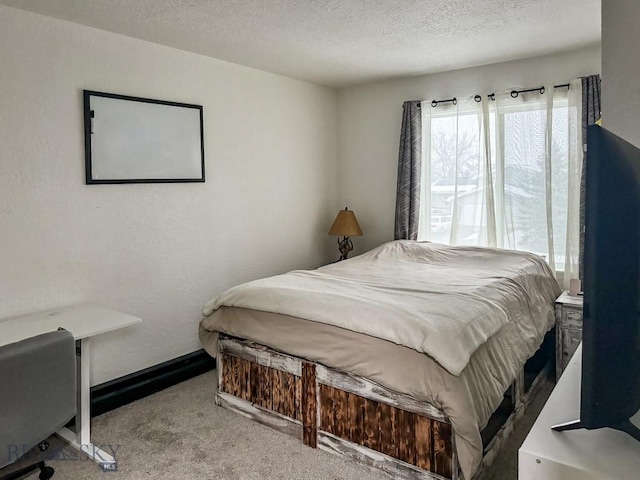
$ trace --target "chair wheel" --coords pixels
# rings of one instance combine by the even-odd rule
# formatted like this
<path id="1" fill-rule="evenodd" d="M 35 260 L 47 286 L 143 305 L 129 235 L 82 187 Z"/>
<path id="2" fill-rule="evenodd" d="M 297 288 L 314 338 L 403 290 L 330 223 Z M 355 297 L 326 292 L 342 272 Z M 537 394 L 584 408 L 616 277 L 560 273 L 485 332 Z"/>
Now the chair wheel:
<path id="1" fill-rule="evenodd" d="M 49 444 L 47 441 L 43 441 L 38 444 L 38 446 L 39 450 L 43 452 L 49 448 Z"/>
<path id="2" fill-rule="evenodd" d="M 40 471 L 39 478 L 41 480 L 48 480 L 52 478 L 54 474 L 54 470 L 52 467 L 46 466 Z"/>

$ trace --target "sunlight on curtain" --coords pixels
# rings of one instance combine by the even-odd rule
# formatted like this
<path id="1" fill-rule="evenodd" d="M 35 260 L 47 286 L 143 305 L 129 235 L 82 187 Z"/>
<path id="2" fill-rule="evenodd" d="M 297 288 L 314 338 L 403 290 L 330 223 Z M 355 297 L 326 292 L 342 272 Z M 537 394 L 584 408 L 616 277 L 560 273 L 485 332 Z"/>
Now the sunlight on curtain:
<path id="1" fill-rule="evenodd" d="M 443 103 L 435 107 L 423 101 L 423 149 L 424 155 L 422 212 L 420 216 L 419 239 L 455 245 L 476 245 L 529 251 L 544 256 L 554 271 L 565 272 L 563 284 L 577 276 L 579 229 L 579 188 L 581 165 L 580 119 L 581 85 L 579 80 L 572 83 L 569 90 L 546 86 L 543 94 L 536 92 L 521 94 L 513 99 L 508 92 L 495 93 L 495 101 L 485 96 L 478 103 L 471 98 L 458 100 L 457 105 Z"/>

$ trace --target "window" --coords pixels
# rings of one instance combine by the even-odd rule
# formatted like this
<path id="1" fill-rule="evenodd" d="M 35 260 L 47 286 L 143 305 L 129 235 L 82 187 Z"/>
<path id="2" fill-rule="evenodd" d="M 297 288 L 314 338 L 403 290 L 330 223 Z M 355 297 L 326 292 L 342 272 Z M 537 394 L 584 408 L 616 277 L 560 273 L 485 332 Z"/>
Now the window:
<path id="1" fill-rule="evenodd" d="M 581 166 L 578 109 L 569 99 L 568 93 L 550 88 L 552 94 L 531 93 L 514 99 L 507 95 L 496 95 L 495 102 L 485 98 L 479 104 L 472 100 L 434 107 L 427 102 L 423 102 L 423 179 L 419 239 L 454 245 L 474 245 L 523 250 L 544 256 L 556 270 L 563 271 L 567 262 L 577 262 L 579 179 Z"/>

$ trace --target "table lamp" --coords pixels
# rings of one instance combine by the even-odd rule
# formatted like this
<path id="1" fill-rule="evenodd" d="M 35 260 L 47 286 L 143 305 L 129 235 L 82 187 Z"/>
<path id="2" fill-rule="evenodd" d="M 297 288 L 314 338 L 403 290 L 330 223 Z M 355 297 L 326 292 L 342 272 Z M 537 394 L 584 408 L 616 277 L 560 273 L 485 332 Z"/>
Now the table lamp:
<path id="1" fill-rule="evenodd" d="M 354 212 L 345 207 L 345 209 L 339 211 L 328 233 L 330 235 L 343 236 L 342 240 L 338 239 L 338 247 L 341 255 L 338 261 L 346 260 L 350 251 L 353 250 L 353 245 L 350 236 L 361 236 L 363 233 L 356 219 Z"/>

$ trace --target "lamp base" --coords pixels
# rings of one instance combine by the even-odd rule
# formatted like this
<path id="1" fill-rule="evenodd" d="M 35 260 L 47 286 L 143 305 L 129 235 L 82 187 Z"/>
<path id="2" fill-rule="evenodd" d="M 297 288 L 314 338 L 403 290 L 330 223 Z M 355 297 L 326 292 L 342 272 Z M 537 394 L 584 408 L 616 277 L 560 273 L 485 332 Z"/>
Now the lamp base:
<path id="1" fill-rule="evenodd" d="M 344 236 L 342 240 L 338 240 L 338 248 L 341 254 L 341 255 L 338 261 L 347 260 L 349 252 L 353 250 L 353 246 L 352 242 L 348 236 Z"/>

